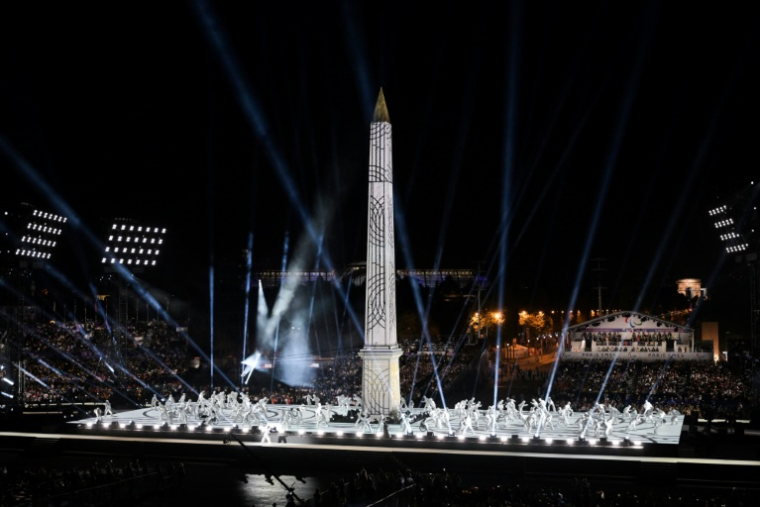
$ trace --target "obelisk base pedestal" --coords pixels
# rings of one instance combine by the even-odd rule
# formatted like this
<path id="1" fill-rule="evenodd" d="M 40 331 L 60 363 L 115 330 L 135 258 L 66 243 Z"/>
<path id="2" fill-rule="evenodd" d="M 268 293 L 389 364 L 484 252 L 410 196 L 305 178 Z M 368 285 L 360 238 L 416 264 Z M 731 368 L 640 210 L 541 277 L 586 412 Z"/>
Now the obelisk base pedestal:
<path id="1" fill-rule="evenodd" d="M 365 347 L 357 353 L 363 360 L 362 395 L 363 410 L 371 415 L 397 416 L 400 403 L 400 374 L 399 359 L 402 354 L 401 348 L 375 347 Z"/>

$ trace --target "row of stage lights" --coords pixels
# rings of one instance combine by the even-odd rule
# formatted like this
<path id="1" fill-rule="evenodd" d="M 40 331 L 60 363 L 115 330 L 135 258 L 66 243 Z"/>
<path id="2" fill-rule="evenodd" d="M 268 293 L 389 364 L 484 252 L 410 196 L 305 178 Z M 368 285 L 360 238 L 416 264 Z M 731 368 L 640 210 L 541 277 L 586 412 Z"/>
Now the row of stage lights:
<path id="1" fill-rule="evenodd" d="M 38 231 L 51 234 L 60 235 L 62 231 L 61 229 L 53 227 L 37 224 L 38 223 L 29 222 L 27 225 L 27 229 Z"/>
<path id="2" fill-rule="evenodd" d="M 510 437 L 493 435 L 488 436 L 484 435 L 477 436 L 478 442 L 551 445 L 557 444 L 571 446 L 577 445 L 600 446 L 621 446 L 639 448 L 643 447 L 641 441 L 632 441 L 627 437 L 623 439 L 591 438 L 580 437 L 576 439 L 565 439 L 543 438 L 537 436 L 531 437 L 514 435 Z M 167 423 L 151 425 L 144 425 L 131 421 L 127 423 L 121 423 L 113 422 L 109 424 L 99 423 L 87 423 L 83 425 L 87 429 L 115 429 L 139 431 L 151 430 L 158 431 L 177 431 L 215 433 L 229 433 L 233 431 L 238 431 L 244 434 L 255 432 L 255 428 L 234 426 L 218 427 L 202 423 L 196 425 L 176 424 Z M 332 435 L 339 438 L 363 438 L 368 437 L 383 438 L 383 431 L 372 433 L 365 433 L 361 431 L 349 431 L 325 432 L 324 430 L 308 431 L 302 429 L 297 431 L 280 432 L 272 435 L 280 437 L 295 436 L 309 436 L 328 437 Z M 470 441 L 476 438 L 463 435 L 458 435 L 453 432 L 446 434 L 428 431 L 427 433 L 389 433 L 388 437 L 399 440 L 412 438 L 416 440 L 431 439 L 442 441 L 447 440 Z"/>
<path id="3" fill-rule="evenodd" d="M 165 234 L 167 230 L 164 228 L 160 229 L 157 227 L 147 227 L 130 225 L 127 230 L 127 225 L 123 224 L 112 224 L 112 230 L 132 231 L 143 232 L 143 228 L 147 234 L 152 232 L 158 234 L 158 233 Z"/>
<path id="4" fill-rule="evenodd" d="M 24 249 L 16 249 L 16 256 L 44 259 L 51 259 L 51 253 L 47 252 L 42 252 L 32 249 L 28 250 Z"/>
<path id="5" fill-rule="evenodd" d="M 39 245 L 41 246 L 54 248 L 58 242 L 51 240 L 47 240 L 40 237 L 23 236 L 21 242 L 24 243 L 29 243 Z"/>
<path id="6" fill-rule="evenodd" d="M 135 237 L 133 241 L 131 236 L 127 236 L 126 239 L 121 236 L 117 236 L 115 241 L 120 242 L 124 241 L 130 243 L 128 242 L 134 242 L 135 244 L 142 243 L 148 243 L 148 238 L 143 236 L 143 238 Z M 150 238 L 150 244 L 156 244 L 160 245 L 164 243 L 162 238 Z M 114 241 L 114 236 L 112 235 L 107 239 L 110 241 Z"/>
<path id="7" fill-rule="evenodd" d="M 154 251 L 153 249 L 149 249 L 146 251 L 142 248 L 138 248 L 132 247 L 131 249 L 127 247 L 123 247 L 121 250 L 122 253 L 133 253 L 131 254 L 139 253 L 140 255 L 144 254 L 151 255 L 159 255 L 160 251 L 157 249 Z M 115 247 L 113 250 L 114 253 L 119 253 L 119 247 Z M 110 251 L 110 247 L 106 247 L 105 251 L 108 252 Z"/>
<path id="8" fill-rule="evenodd" d="M 727 241 L 731 239 L 741 238 L 739 237 L 741 236 L 734 232 L 730 232 L 730 233 L 720 235 L 720 239 L 723 241 Z"/>
<path id="9" fill-rule="evenodd" d="M 713 216 L 722 213 L 726 212 L 728 208 L 726 204 L 721 206 L 713 209 L 708 212 L 710 216 Z"/>
<path id="10" fill-rule="evenodd" d="M 67 223 L 67 217 L 60 216 L 55 214 L 38 210 L 34 210 L 32 214 L 33 216 L 54 221 L 63 223 Z"/>
<path id="11" fill-rule="evenodd" d="M 729 253 L 744 251 L 748 248 L 748 242 L 743 244 L 731 246 L 726 247 L 726 251 Z"/>
<path id="12" fill-rule="evenodd" d="M 129 259 L 120 258 L 118 261 L 119 264 L 135 265 L 140 266 L 156 266 L 156 260 L 149 260 L 133 259 L 129 258 Z M 118 259 L 112 257 L 110 260 L 103 256 L 102 261 L 103 264 L 111 263 L 109 264 L 116 264 Z"/>

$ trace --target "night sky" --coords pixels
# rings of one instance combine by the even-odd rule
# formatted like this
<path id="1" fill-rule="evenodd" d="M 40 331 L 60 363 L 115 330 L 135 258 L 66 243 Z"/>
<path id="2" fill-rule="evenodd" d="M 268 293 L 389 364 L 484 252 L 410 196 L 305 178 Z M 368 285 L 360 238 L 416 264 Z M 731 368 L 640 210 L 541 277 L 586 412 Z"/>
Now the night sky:
<path id="1" fill-rule="evenodd" d="M 201 297 L 208 286 L 209 266 L 239 259 L 251 233 L 256 268 L 280 268 L 286 235 L 291 263 L 302 251 L 314 267 L 315 242 L 304 232 L 306 218 L 324 235 L 324 250 L 336 268 L 365 258 L 369 123 L 379 88 L 383 87 L 393 127 L 398 266 L 422 268 L 484 268 L 494 281 L 502 258 L 506 291 L 529 305 L 573 306 L 573 288 L 578 288 L 577 305 L 596 302 L 596 258 L 601 258 L 605 302 L 611 307 L 632 308 L 638 294 L 674 289 L 676 278 L 694 277 L 717 287 L 735 267 L 725 258 L 708 213 L 757 177 L 760 8 L 652 2 L 644 4 L 549 2 L 168 2 L 138 3 L 25 3 L 0 9 L 0 203 L 27 201 L 47 210 L 77 214 L 58 262 L 74 278 L 93 275 L 99 256 L 84 231 L 96 229 L 103 218 L 128 217 L 170 229 L 161 268 L 144 276 L 180 296 Z M 500 233 L 506 230 L 507 254 L 499 255 Z M 411 259 L 402 255 L 406 238 Z"/>

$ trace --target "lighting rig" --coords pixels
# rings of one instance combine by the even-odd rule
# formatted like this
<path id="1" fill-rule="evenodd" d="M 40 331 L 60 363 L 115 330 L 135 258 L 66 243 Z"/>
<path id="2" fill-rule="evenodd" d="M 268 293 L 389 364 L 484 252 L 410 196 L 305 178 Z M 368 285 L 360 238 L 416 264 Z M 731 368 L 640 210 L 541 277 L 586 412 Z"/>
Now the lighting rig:
<path id="1" fill-rule="evenodd" d="M 135 318 L 139 320 L 139 307 L 141 298 L 134 290 L 134 275 L 143 274 L 159 265 L 159 258 L 163 249 L 167 228 L 150 224 L 146 224 L 130 218 L 116 218 L 108 222 L 103 231 L 103 248 L 100 261 L 104 271 L 99 283 L 102 293 L 97 296 L 105 305 L 105 312 L 109 315 L 108 302 L 112 293 L 116 295 L 115 335 L 112 344 L 111 356 L 115 356 L 117 362 L 122 363 L 122 350 L 125 337 L 122 331 L 130 319 L 130 300 L 135 301 L 133 308 Z M 146 304 L 146 319 L 149 312 Z"/>
<path id="2" fill-rule="evenodd" d="M 755 349 L 760 343 L 760 306 L 758 302 L 758 253 L 760 253 L 760 236 L 757 203 L 760 192 L 760 182 L 753 181 L 743 187 L 727 202 L 708 211 L 720 239 L 723 243 L 726 253 L 734 257 L 736 263 L 746 264 L 749 270 L 751 343 Z"/>
<path id="3" fill-rule="evenodd" d="M 48 294 L 47 281 L 44 276 L 44 269 L 54 256 L 65 230 L 68 221 L 67 217 L 41 209 L 29 203 L 24 202 L 4 206 L 0 215 L 0 293 L 2 297 L 2 319 L 9 323 L 8 330 L 0 342 L 0 412 L 20 411 L 24 390 L 24 378 L 17 367 L 22 358 L 23 345 L 22 340 L 23 335 L 22 328 L 25 323 L 34 322 L 40 314 L 39 309 L 45 305 L 44 297 Z"/>
<path id="4" fill-rule="evenodd" d="M 163 245 L 166 228 L 154 226 L 145 226 L 128 219 L 115 219 L 108 232 L 103 256 L 101 262 L 105 265 L 113 265 L 118 264 L 128 266 L 131 272 L 143 268 L 156 266 Z"/>
<path id="5" fill-rule="evenodd" d="M 104 235 L 104 249 L 102 253 L 101 262 L 104 269 L 104 275 L 101 281 L 117 290 L 118 313 L 117 320 L 121 323 L 129 320 L 129 290 L 133 275 L 142 274 L 158 265 L 158 260 L 164 245 L 164 239 L 166 232 L 166 228 L 153 225 L 145 225 L 132 219 L 117 218 L 109 222 Z M 108 295 L 102 295 L 101 300 L 107 301 Z M 139 316 L 139 308 L 135 305 L 135 311 Z"/>

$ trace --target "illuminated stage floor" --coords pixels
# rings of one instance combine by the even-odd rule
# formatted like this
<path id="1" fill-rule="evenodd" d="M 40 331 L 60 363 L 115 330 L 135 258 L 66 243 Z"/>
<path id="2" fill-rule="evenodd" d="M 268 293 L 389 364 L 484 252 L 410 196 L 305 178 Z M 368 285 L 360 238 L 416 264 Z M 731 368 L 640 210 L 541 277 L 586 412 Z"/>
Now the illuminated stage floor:
<path id="1" fill-rule="evenodd" d="M 162 420 L 160 410 L 151 406 L 139 409 L 121 412 L 101 418 L 101 425 L 119 429 L 127 427 L 144 431 L 158 431 L 166 428 L 196 432 L 207 431 L 228 431 L 236 426 L 241 433 L 248 433 L 257 427 L 262 428 L 265 423 L 253 424 L 233 420 L 231 410 L 222 410 L 215 425 L 206 424 L 200 419 L 188 415 L 186 426 L 181 426 L 178 420 L 170 421 Z M 276 423 L 280 430 L 289 434 L 354 435 L 358 433 L 368 436 L 383 432 L 381 424 L 373 421 L 371 432 L 352 422 L 332 422 L 328 425 L 317 425 L 316 410 L 314 406 L 304 406 L 301 424 L 288 424 L 285 429 L 282 424 L 287 411 L 294 409 L 294 405 L 267 405 L 267 418 L 270 423 Z M 633 431 L 627 431 L 630 422 L 618 416 L 607 438 L 609 443 L 621 443 L 625 441 L 635 444 L 649 443 L 678 445 L 685 416 L 679 415 L 672 423 L 669 416 L 656 431 L 652 422 L 642 422 Z M 493 436 L 502 440 L 516 437 L 521 440 L 534 439 L 535 432 L 528 433 L 519 418 L 499 422 L 495 430 L 491 432 L 484 417 L 471 425 L 475 429 L 458 438 L 479 440 Z M 540 432 L 539 437 L 546 440 L 575 441 L 580 439 L 581 429 L 579 425 L 584 414 L 577 413 L 570 417 L 570 425 L 566 427 L 557 414 L 553 413 L 553 428 L 547 427 Z M 428 431 L 441 438 L 449 435 L 449 427 L 436 428 L 431 418 L 427 418 Z M 403 437 L 402 425 L 389 423 L 388 430 L 391 437 Z M 587 442 L 604 437 L 604 431 L 595 432 L 590 430 L 584 435 Z M 93 417 L 71 422 L 85 427 L 97 424 L 97 419 Z M 459 418 L 452 415 L 450 421 L 450 429 L 459 437 Z M 420 420 L 411 425 L 415 436 L 426 436 L 419 428 Z M 410 409 L 412 418 L 424 412 L 422 408 Z M 276 442 L 276 435 L 272 434 L 272 440 Z"/>

